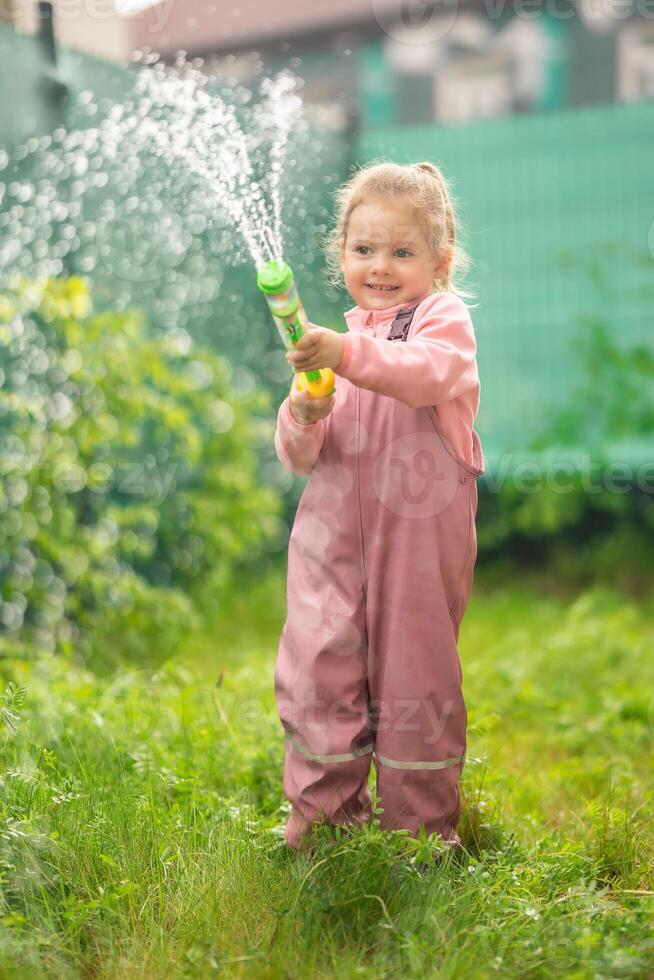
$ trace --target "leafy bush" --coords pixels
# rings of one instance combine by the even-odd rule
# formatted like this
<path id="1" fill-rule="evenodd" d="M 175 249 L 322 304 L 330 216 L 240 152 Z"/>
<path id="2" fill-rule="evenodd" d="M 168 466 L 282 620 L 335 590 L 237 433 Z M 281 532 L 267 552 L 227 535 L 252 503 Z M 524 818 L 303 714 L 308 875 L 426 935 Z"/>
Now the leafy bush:
<path id="1" fill-rule="evenodd" d="M 87 284 L 80 278 L 39 282 L 19 281 L 0 298 L 0 599 L 0 655 L 8 656 L 74 650 L 87 660 L 96 651 L 109 658 L 118 643 L 125 656 L 162 655 L 179 643 L 203 596 L 214 595 L 227 585 L 234 566 L 274 544 L 280 533 L 278 494 L 258 478 L 255 450 L 259 442 L 271 440 L 269 396 L 261 390 L 237 396 L 230 388 L 231 364 L 211 351 L 196 349 L 183 329 L 156 338 L 148 336 L 143 316 L 132 311 L 93 314 Z"/>

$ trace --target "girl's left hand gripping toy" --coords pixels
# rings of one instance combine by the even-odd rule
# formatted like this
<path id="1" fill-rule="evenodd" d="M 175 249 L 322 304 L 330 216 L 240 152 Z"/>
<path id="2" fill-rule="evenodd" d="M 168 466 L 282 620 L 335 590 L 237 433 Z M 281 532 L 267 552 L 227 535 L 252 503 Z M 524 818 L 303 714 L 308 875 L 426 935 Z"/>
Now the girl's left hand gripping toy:
<path id="1" fill-rule="evenodd" d="M 264 294 L 285 347 L 291 351 L 310 328 L 309 322 L 297 292 L 292 271 L 286 263 L 270 260 L 257 271 L 257 285 Z M 307 389 L 310 396 L 315 398 L 327 396 L 335 392 L 334 373 L 329 367 L 302 373 L 297 377 L 296 386 L 299 391 Z"/>

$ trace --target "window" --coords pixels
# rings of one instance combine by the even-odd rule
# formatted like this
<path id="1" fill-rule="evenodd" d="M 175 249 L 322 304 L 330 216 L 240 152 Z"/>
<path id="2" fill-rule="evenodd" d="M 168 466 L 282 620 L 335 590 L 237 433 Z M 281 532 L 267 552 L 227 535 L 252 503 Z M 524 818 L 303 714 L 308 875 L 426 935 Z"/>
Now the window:
<path id="1" fill-rule="evenodd" d="M 437 73 L 435 79 L 435 118 L 441 122 L 452 122 L 506 115 L 512 111 L 514 101 L 510 55 L 503 52 L 491 52 L 487 54 L 466 55 L 444 65 Z"/>
<path id="2" fill-rule="evenodd" d="M 641 19 L 626 25 L 618 37 L 617 76 L 617 98 L 624 101 L 641 99 L 654 96 L 654 22 Z"/>

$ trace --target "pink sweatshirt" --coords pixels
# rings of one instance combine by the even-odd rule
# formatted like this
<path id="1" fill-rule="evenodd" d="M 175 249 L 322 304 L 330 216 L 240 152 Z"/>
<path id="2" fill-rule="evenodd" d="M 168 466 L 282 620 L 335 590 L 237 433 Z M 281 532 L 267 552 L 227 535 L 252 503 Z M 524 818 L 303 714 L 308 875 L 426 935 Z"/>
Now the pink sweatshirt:
<path id="1" fill-rule="evenodd" d="M 461 298 L 450 292 L 426 293 L 413 301 L 382 310 L 370 311 L 355 307 L 345 313 L 348 330 L 344 337 L 344 351 L 340 362 L 334 373 L 349 380 L 354 385 L 397 399 L 411 407 L 434 406 L 444 433 L 454 450 L 468 463 L 473 465 L 472 432 L 480 398 L 480 386 L 476 361 L 476 343 L 469 311 Z M 307 425 L 297 422 L 290 413 L 290 398 L 286 397 L 278 411 L 275 444 L 278 459 L 289 470 L 300 475 L 309 475 L 319 456 L 324 440 L 329 416 Z M 392 321 L 401 310 L 414 306 L 418 302 L 406 342 L 385 340 Z"/>

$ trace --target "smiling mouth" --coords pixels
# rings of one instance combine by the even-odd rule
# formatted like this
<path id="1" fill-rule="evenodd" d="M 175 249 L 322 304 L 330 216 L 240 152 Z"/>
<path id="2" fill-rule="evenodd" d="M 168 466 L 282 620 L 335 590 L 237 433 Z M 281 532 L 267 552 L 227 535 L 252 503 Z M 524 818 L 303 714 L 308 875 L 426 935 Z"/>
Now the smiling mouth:
<path id="1" fill-rule="evenodd" d="M 397 290 L 400 286 L 384 286 L 372 284 L 366 284 L 368 288 L 370 288 L 376 291 L 388 291 L 388 292 Z"/>

